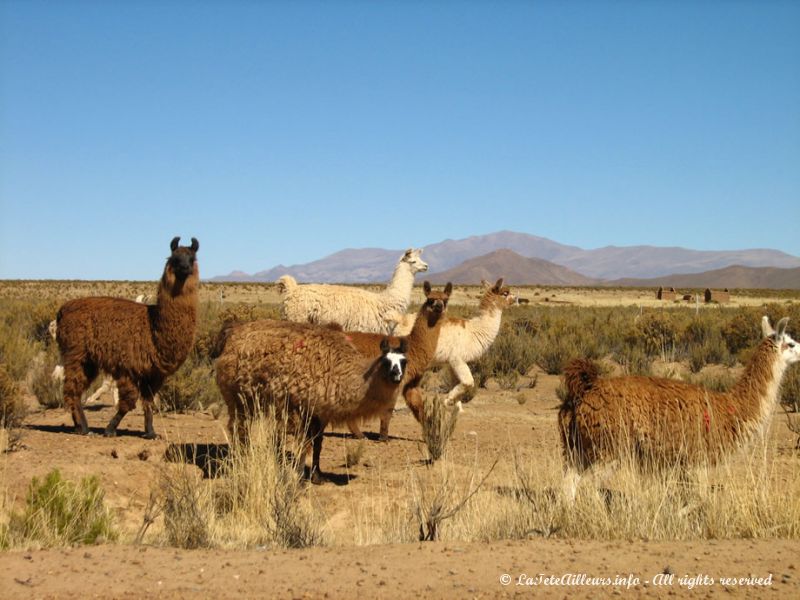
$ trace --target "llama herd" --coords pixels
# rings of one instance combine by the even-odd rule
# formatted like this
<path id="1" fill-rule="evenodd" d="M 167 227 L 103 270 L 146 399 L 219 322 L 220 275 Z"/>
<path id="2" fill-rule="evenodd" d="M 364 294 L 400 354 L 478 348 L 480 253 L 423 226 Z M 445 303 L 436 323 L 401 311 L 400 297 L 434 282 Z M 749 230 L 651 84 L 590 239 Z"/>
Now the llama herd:
<path id="1" fill-rule="evenodd" d="M 461 409 L 461 399 L 475 386 L 468 364 L 486 353 L 498 335 L 503 311 L 519 301 L 502 280 L 484 286 L 477 315 L 467 320 L 446 316 L 453 285 L 436 290 L 424 282 L 425 300 L 416 314 L 407 314 L 415 275 L 428 269 L 420 250 L 408 249 L 398 261 L 389 285 L 378 293 L 348 286 L 299 284 L 288 274 L 278 279 L 282 319 L 226 324 L 219 333 L 213 351 L 217 384 L 228 407 L 231 441 L 246 440 L 249 418 L 270 406 L 301 425 L 300 429 L 312 451 L 311 482 L 321 482 L 320 458 L 324 431 L 329 424 L 347 424 L 354 435 L 362 436 L 359 425 L 362 420 L 380 418 L 380 437 L 386 441 L 394 403 L 402 396 L 417 421 L 425 419 L 420 381 L 431 365 L 448 365 L 458 381 L 443 400 Z M 599 464 L 612 464 L 622 456 L 630 456 L 645 469 L 719 461 L 766 429 L 778 400 L 780 384 L 788 365 L 800 361 L 800 348 L 786 332 L 787 319 L 782 319 L 774 330 L 765 316 L 762 321 L 763 338 L 735 386 L 725 394 L 675 380 L 641 376 L 603 377 L 596 363 L 582 359 L 573 360 L 564 371 L 565 395 L 559 411 L 558 423 L 571 495 L 581 475 Z M 114 436 L 121 421 L 141 397 L 144 410 L 144 438 L 155 438 L 152 401 L 165 379 L 179 368 L 193 347 L 198 311 L 199 273 L 196 256 L 200 245 L 193 237 L 190 246 L 181 246 L 175 237 L 158 287 L 155 305 L 114 298 L 83 298 L 66 302 L 58 312 L 54 331 L 63 361 L 64 401 L 80 434 L 89 432 L 80 397 L 101 371 L 113 378 L 118 390 L 117 412 L 105 428 L 105 435 Z"/>

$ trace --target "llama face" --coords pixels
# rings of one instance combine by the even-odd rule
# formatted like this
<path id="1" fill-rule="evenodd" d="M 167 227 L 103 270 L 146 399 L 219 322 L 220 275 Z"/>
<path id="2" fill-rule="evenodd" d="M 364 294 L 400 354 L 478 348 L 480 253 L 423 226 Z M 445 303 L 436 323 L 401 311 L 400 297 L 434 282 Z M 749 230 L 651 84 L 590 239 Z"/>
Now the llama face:
<path id="1" fill-rule="evenodd" d="M 778 322 L 776 331 L 770 324 L 768 317 L 764 316 L 762 319 L 762 331 L 764 336 L 772 339 L 776 345 L 781 359 L 786 365 L 790 365 L 800 361 L 800 345 L 785 331 L 789 320 L 786 316 Z"/>
<path id="2" fill-rule="evenodd" d="M 398 384 L 402 379 L 405 373 L 407 359 L 405 355 L 397 351 L 391 351 L 382 356 L 382 363 L 389 380 Z"/>
<path id="3" fill-rule="evenodd" d="M 422 249 L 408 249 L 401 260 L 404 262 L 409 263 L 412 273 L 423 272 L 428 271 L 428 264 L 422 260 L 420 256 L 422 252 Z"/>
<path id="4" fill-rule="evenodd" d="M 438 316 L 442 315 L 445 311 L 452 291 L 452 283 L 448 282 L 442 292 L 432 290 L 430 283 L 425 280 L 423 288 L 426 298 L 423 308 L 429 313 Z"/>
<path id="5" fill-rule="evenodd" d="M 781 357 L 787 365 L 790 365 L 800 361 L 800 345 L 790 336 L 784 332 L 777 340 L 779 350 Z"/>
<path id="6" fill-rule="evenodd" d="M 199 242 L 193 237 L 191 246 L 178 246 L 179 237 L 175 237 L 172 241 L 170 246 L 172 253 L 168 260 L 168 267 L 178 279 L 183 280 L 195 272 L 196 266 L 196 253 L 199 248 Z"/>
<path id="7" fill-rule="evenodd" d="M 513 305 L 518 304 L 518 300 L 508 287 L 503 285 L 503 277 L 497 280 L 496 284 L 487 291 L 486 296 L 492 302 L 501 309 L 503 309 Z"/>

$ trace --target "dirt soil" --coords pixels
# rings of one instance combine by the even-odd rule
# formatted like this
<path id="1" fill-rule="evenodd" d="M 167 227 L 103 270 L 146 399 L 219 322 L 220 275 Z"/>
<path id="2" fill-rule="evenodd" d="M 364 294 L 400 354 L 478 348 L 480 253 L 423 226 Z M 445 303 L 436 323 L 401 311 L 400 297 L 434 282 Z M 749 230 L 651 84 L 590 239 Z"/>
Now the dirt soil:
<path id="1" fill-rule="evenodd" d="M 369 546 L 349 544 L 300 550 L 182 550 L 157 546 L 158 538 L 150 535 L 141 546 L 125 543 L 61 549 L 13 551 L 0 554 L 0 598 L 184 598 L 272 597 L 277 598 L 339 598 L 357 595 L 367 598 L 481 598 L 529 596 L 593 598 L 601 596 L 746 597 L 800 598 L 800 543 L 793 541 L 722 540 L 679 542 L 535 539 L 481 543 L 421 543 Z M 225 447 L 224 421 L 206 413 L 160 415 L 155 422 L 162 439 L 151 441 L 140 438 L 143 422 L 141 409 L 130 413 L 122 423 L 119 438 L 105 438 L 99 434 L 114 410 L 109 397 L 105 404 L 86 408 L 92 435 L 85 437 L 72 434 L 69 414 L 60 410 L 33 410 L 9 453 L 0 456 L 0 481 L 13 505 L 20 506 L 32 476 L 42 476 L 57 466 L 67 478 L 98 474 L 125 540 L 129 542 L 140 527 L 151 489 L 173 448 L 194 444 L 217 450 Z M 510 441 L 532 456 L 557 444 L 555 428 L 557 378 L 539 373 L 535 388 L 524 385 L 515 390 L 482 389 L 461 416 L 452 443 L 464 456 L 475 454 L 476 440 L 480 441 L 479 469 L 486 469 L 498 454 L 507 454 Z M 392 421 L 390 443 L 367 440 L 361 464 L 349 470 L 342 459 L 355 441 L 341 431 L 326 434 L 322 465 L 329 477 L 327 483 L 313 489 L 330 516 L 327 526 L 338 533 L 339 543 L 352 525 L 346 509 L 352 499 L 375 491 L 378 476 L 385 489 L 402 488 L 409 464 L 421 458 L 420 430 L 407 410 L 399 410 Z M 780 454 L 795 457 L 795 438 L 778 412 L 772 431 Z M 755 578 L 750 581 L 720 581 L 724 578 Z M 378 424 L 367 424 L 365 431 L 374 431 Z M 204 468 L 202 456 L 194 462 Z"/>

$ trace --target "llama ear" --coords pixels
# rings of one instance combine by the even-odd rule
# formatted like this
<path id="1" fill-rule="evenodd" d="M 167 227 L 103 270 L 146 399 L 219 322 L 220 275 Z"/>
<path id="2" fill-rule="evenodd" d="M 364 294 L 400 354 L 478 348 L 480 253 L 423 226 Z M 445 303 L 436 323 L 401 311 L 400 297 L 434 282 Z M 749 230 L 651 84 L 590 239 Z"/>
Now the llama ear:
<path id="1" fill-rule="evenodd" d="M 196 253 L 199 249 L 199 243 L 197 239 L 193 237 L 191 239 L 192 242 L 190 247 L 192 251 Z"/>
<path id="2" fill-rule="evenodd" d="M 410 258 L 413 252 L 413 248 L 408 248 L 405 252 L 403 258 Z"/>
<path id="3" fill-rule="evenodd" d="M 170 244 L 171 251 L 174 252 L 178 247 L 179 242 L 181 237 L 177 236 L 172 239 L 172 240 Z"/>
<path id="4" fill-rule="evenodd" d="M 389 338 L 387 337 L 383 337 L 380 343 L 380 347 L 382 354 L 387 354 L 391 350 Z"/>
<path id="5" fill-rule="evenodd" d="M 770 336 L 774 334 L 775 332 L 770 323 L 768 316 L 764 315 L 761 322 L 762 334 L 765 338 Z"/>
<path id="6" fill-rule="evenodd" d="M 423 290 L 426 297 L 428 297 L 432 291 L 430 282 L 426 279 L 423 284 Z"/>
<path id="7" fill-rule="evenodd" d="M 776 330 L 778 339 L 784 335 L 790 317 L 784 317 L 778 322 L 777 326 L 777 330 Z"/>
<path id="8" fill-rule="evenodd" d="M 488 281 L 484 279 L 481 279 L 480 286 L 485 290 L 489 290 L 491 287 L 491 283 Z"/>
<path id="9" fill-rule="evenodd" d="M 496 283 L 494 287 L 494 291 L 498 292 L 502 289 L 504 281 L 504 279 L 503 278 L 499 278 Z"/>
<path id="10" fill-rule="evenodd" d="M 444 289 L 444 293 L 448 296 L 450 296 L 452 292 L 453 286 L 451 282 L 448 282 L 445 287 Z"/>

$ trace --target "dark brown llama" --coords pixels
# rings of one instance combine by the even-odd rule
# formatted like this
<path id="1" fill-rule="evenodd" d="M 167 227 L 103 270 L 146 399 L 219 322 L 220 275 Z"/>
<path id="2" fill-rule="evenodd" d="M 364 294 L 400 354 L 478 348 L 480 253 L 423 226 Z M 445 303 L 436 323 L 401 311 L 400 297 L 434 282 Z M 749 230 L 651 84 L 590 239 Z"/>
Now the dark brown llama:
<path id="1" fill-rule="evenodd" d="M 119 424 L 127 412 L 134 408 L 140 395 L 143 401 L 145 438 L 153 440 L 156 436 L 153 426 L 153 398 L 166 378 L 181 366 L 193 346 L 197 319 L 199 273 L 196 255 L 200 243 L 193 237 L 191 246 L 178 246 L 180 237 L 175 237 L 170 244 L 171 252 L 158 287 L 156 305 L 144 305 L 130 300 L 107 297 L 88 297 L 69 301 L 60 308 L 57 318 L 57 339 L 64 367 L 64 403 L 71 410 L 76 432 L 86 435 L 89 431 L 80 397 L 101 370 L 111 375 L 117 384 L 119 392 L 118 410 L 105 429 L 105 436 L 114 436 Z"/>

